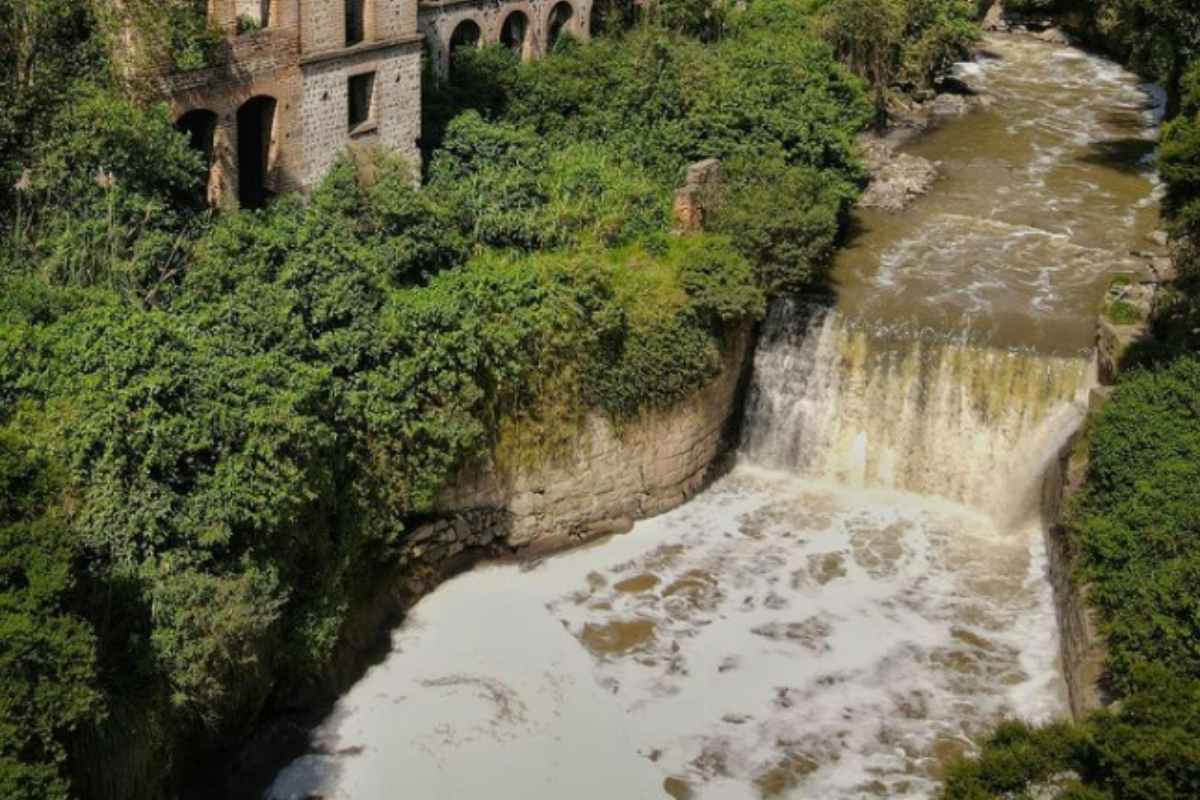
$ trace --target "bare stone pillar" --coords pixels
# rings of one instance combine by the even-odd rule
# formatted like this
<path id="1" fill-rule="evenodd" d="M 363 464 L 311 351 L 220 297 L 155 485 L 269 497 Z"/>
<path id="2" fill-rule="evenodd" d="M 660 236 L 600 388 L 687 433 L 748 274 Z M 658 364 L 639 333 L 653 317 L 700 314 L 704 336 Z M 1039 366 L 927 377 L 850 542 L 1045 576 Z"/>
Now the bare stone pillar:
<path id="1" fill-rule="evenodd" d="M 230 114 L 220 121 L 214 132 L 212 165 L 210 169 L 207 196 L 209 202 L 213 207 L 234 211 L 238 206 L 238 194 L 236 148 L 237 137 L 235 116 Z"/>
<path id="2" fill-rule="evenodd" d="M 706 219 L 714 209 L 721 184 L 721 165 L 718 159 L 708 159 L 691 164 L 688 168 L 685 184 L 677 191 L 674 203 L 675 229 L 677 233 L 686 234 L 704 230 Z"/>

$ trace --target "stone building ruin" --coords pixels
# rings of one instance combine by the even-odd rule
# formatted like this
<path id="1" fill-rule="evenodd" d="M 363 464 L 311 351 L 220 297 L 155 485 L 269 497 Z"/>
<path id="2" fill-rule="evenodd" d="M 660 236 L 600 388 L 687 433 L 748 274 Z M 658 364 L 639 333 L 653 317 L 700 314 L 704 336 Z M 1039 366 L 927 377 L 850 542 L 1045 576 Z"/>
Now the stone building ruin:
<path id="1" fill-rule="evenodd" d="M 550 51 L 564 33 L 579 39 L 589 38 L 592 0 L 427 0 L 421 4 L 419 12 L 419 28 L 426 41 L 435 74 L 444 78 L 450 72 L 454 51 L 462 47 L 476 47 L 498 43 L 509 47 L 523 60 L 539 57 Z"/>
<path id="2" fill-rule="evenodd" d="M 545 53 L 565 32 L 582 39 L 589 37 L 591 0 L 207 0 L 208 22 L 221 31 L 221 45 L 213 65 L 193 71 L 166 69 L 153 77 L 154 92 L 168 101 L 178 126 L 205 155 L 211 167 L 205 195 L 212 206 L 257 208 L 280 193 L 307 190 L 320 180 L 347 146 L 380 145 L 418 162 L 421 119 L 421 77 L 424 58 L 435 76 L 449 76 L 455 49 L 502 42 L 527 60 Z"/>

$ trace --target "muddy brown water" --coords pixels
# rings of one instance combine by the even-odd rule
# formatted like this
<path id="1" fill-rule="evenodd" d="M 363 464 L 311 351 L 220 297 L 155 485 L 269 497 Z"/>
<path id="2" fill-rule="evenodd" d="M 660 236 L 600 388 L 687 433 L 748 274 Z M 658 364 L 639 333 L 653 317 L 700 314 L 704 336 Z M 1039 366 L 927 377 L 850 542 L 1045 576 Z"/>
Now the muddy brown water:
<path id="1" fill-rule="evenodd" d="M 835 271 L 839 309 L 850 319 L 943 332 L 970 331 L 974 339 L 999 347 L 1024 346 L 1071 356 L 1092 346 L 1094 317 L 1112 273 L 1145 271 L 1143 254 L 1156 248 L 1147 238 L 1158 226 L 1159 205 L 1150 162 L 1162 107 L 1161 93 L 1116 65 L 1072 48 L 1007 37 L 988 40 L 978 61 L 959 69 L 964 80 L 988 98 L 988 107 L 941 123 L 905 150 L 939 164 L 942 177 L 934 191 L 903 214 L 869 211 L 859 213 L 859 233 L 838 256 Z"/>
<path id="2" fill-rule="evenodd" d="M 1066 713 L 1036 493 L 1042 469 L 1080 420 L 1095 312 L 1111 275 L 1140 269 L 1157 216 L 1156 192 L 1147 161 L 1157 119 L 1155 92 L 1107 61 L 1070 48 L 1000 37 L 960 75 L 992 100 L 988 108 L 946 121 L 908 149 L 940 163 L 945 177 L 931 194 L 902 215 L 863 213 L 852 245 L 838 256 L 834 307 L 785 302 L 773 306 L 756 356 L 738 468 L 688 503 L 605 542 L 528 565 L 493 565 L 459 576 L 422 600 L 392 637 L 393 652 L 362 679 L 314 732 L 311 751 L 280 771 L 269 798 L 571 800 L 932 797 L 948 765 L 1005 716 L 1044 720 Z"/>

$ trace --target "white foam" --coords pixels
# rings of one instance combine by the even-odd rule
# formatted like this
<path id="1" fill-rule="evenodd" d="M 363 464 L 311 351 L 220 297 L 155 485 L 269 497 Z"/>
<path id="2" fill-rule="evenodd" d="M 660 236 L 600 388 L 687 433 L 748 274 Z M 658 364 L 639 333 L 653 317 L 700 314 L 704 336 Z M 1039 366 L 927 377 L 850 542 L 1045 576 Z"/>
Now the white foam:
<path id="1" fill-rule="evenodd" d="M 1036 648 L 1022 655 L 1027 622 L 1050 613 L 1047 593 L 1026 588 L 1036 551 L 1026 530 L 999 536 L 989 519 L 952 503 L 895 492 L 847 489 L 743 467 L 689 504 L 600 546 L 556 557 L 528 571 L 514 565 L 484 568 L 446 584 L 421 602 L 394 638 L 396 652 L 367 675 L 341 702 L 317 735 L 327 754 L 309 754 L 281 773 L 269 796 L 292 800 L 316 793 L 331 800 L 413 798 L 659 798 L 666 777 L 684 779 L 700 798 L 755 798 L 775 767 L 791 764 L 795 797 L 859 798 L 869 785 L 885 786 L 889 797 L 927 797 L 935 786 L 934 739 L 966 740 L 1003 713 L 1052 708 L 1058 696 L 1052 654 Z M 656 636 L 625 652 L 588 652 L 586 634 L 613 621 L 652 620 Z M 621 580 L 652 573 L 660 583 L 642 593 L 615 589 Z"/>

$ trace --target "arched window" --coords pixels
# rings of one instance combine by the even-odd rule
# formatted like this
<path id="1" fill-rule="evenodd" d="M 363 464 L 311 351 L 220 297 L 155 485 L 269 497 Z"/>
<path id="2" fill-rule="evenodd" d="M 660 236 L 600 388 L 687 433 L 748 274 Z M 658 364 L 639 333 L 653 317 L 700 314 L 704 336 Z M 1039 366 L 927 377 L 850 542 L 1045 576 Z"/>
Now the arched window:
<path id="1" fill-rule="evenodd" d="M 524 58 L 527 40 L 528 18 L 522 11 L 513 11 L 505 20 L 502 26 L 500 37 L 501 44 L 508 48 L 519 58 Z"/>
<path id="2" fill-rule="evenodd" d="M 551 51 L 574 15 L 574 10 L 570 3 L 563 1 L 553 7 L 548 18 L 547 27 L 547 51 Z"/>
<path id="3" fill-rule="evenodd" d="M 455 28 L 450 38 L 449 45 L 449 57 L 451 74 L 453 74 L 455 63 L 455 53 L 465 48 L 470 49 L 479 48 L 482 37 L 481 30 L 478 24 L 472 20 L 468 19 L 459 23 Z"/>

